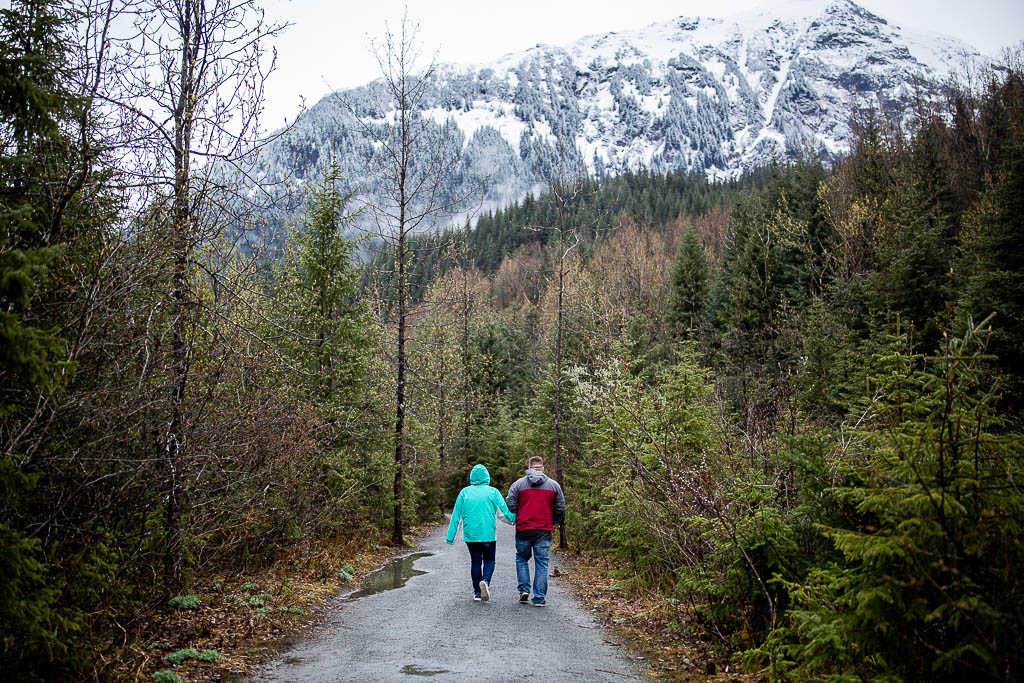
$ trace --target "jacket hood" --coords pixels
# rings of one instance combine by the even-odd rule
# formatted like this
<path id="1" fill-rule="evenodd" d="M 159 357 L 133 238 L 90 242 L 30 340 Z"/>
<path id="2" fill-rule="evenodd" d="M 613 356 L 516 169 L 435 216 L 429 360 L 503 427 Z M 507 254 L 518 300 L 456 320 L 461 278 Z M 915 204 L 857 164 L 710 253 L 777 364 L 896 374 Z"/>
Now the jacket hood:
<path id="1" fill-rule="evenodd" d="M 490 483 L 490 476 L 486 467 L 482 464 L 477 464 L 472 468 L 470 478 L 470 485 L 485 485 Z"/>
<path id="2" fill-rule="evenodd" d="M 531 487 L 538 486 L 544 483 L 548 478 L 546 474 L 538 470 L 531 469 L 527 469 L 525 475 L 528 483 Z"/>

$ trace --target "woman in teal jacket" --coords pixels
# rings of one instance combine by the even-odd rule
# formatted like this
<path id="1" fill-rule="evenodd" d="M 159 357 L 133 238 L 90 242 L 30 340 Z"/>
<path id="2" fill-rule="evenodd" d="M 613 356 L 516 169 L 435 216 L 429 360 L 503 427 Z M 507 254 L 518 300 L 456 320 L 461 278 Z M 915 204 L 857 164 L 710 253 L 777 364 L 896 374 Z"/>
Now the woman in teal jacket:
<path id="1" fill-rule="evenodd" d="M 490 485 L 489 472 L 483 464 L 473 466 L 470 477 L 470 485 L 462 489 L 457 497 L 447 535 L 447 542 L 450 546 L 454 541 L 460 522 L 463 527 L 463 538 L 469 550 L 471 562 L 471 576 L 475 601 L 489 600 L 489 584 L 494 570 L 496 543 L 496 511 L 500 510 L 506 523 L 515 524 L 515 514 L 510 512 L 501 493 Z"/>

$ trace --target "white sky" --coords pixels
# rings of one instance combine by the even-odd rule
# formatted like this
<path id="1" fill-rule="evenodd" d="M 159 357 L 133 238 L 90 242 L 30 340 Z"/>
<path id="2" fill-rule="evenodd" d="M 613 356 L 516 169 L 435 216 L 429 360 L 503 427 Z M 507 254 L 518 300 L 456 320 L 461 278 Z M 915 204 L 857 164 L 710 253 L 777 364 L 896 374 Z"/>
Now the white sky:
<path id="1" fill-rule="evenodd" d="M 475 63 L 492 61 L 507 53 L 525 50 L 539 43 L 565 45 L 585 35 L 638 28 L 679 16 L 727 17 L 750 8 L 765 6 L 765 0 L 518 0 L 511 2 L 472 0 L 262 0 L 269 20 L 292 22 L 292 26 L 276 42 L 278 53 L 277 71 L 268 79 L 264 127 L 277 128 L 285 119 L 294 120 L 303 97 L 308 108 L 332 90 L 365 84 L 379 76 L 379 68 L 371 53 L 369 39 L 382 36 L 386 22 L 396 27 L 407 5 L 410 19 L 418 21 L 426 62 L 436 49 L 438 62 Z M 956 36 L 985 53 L 998 56 L 1002 49 L 1024 40 L 1024 0 L 859 0 L 858 4 L 897 25 Z"/>

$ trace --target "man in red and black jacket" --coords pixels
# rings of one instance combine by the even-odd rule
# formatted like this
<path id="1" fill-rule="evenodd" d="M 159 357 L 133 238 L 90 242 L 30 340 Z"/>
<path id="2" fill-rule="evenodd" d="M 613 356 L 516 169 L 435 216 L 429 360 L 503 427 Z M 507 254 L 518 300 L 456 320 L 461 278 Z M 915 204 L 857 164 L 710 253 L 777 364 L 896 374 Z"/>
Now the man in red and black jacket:
<path id="1" fill-rule="evenodd" d="M 513 483 L 506 498 L 506 503 L 509 510 L 516 513 L 516 565 L 520 603 L 529 603 L 531 587 L 529 561 L 532 555 L 534 562 L 534 575 L 532 584 L 533 606 L 542 607 L 546 604 L 549 556 L 554 525 L 561 522 L 564 518 L 565 502 L 562 490 L 558 483 L 544 474 L 543 458 L 535 456 L 529 459 L 525 476 Z"/>

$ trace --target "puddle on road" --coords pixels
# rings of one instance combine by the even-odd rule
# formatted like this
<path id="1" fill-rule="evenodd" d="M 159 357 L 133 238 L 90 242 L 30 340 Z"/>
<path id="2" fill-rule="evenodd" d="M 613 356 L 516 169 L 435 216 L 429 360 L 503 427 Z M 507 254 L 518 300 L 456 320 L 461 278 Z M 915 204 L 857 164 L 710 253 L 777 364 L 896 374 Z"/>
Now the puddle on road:
<path id="1" fill-rule="evenodd" d="M 427 573 L 423 570 L 418 570 L 413 567 L 415 561 L 421 558 L 433 555 L 433 553 L 423 552 L 396 558 L 383 567 L 367 575 L 362 587 L 345 598 L 348 602 L 357 599 L 382 592 L 399 588 L 405 585 L 409 578 Z"/>
<path id="2" fill-rule="evenodd" d="M 414 664 L 410 664 L 403 666 L 400 670 L 400 672 L 407 675 L 424 676 L 432 676 L 450 672 L 448 670 L 438 669 L 430 669 L 422 668 Z"/>

